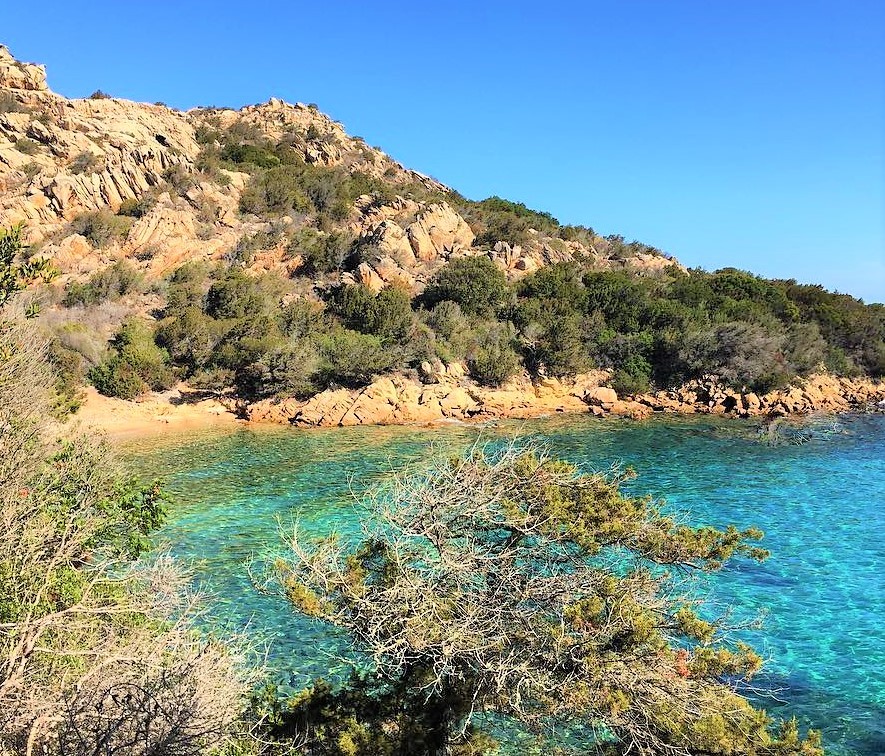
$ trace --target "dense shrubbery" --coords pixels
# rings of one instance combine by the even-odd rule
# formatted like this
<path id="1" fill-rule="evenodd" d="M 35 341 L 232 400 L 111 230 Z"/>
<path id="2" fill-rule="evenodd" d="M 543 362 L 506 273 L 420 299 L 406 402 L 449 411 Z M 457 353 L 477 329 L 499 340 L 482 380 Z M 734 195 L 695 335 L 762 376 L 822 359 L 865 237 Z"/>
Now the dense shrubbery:
<path id="1" fill-rule="evenodd" d="M 174 376 L 168 364 L 168 355 L 155 344 L 151 328 L 145 322 L 133 320 L 125 323 L 111 342 L 111 349 L 107 358 L 89 371 L 88 377 L 97 390 L 104 395 L 126 399 L 132 399 L 150 390 L 165 390 L 174 383 Z"/>
<path id="2" fill-rule="evenodd" d="M 104 444 L 90 436 L 61 434 L 51 419 L 58 402 L 53 396 L 54 377 L 40 334 L 4 306 L 0 306 L 0 561 L 0 754 L 170 754 L 195 756 L 248 746 L 244 711 L 256 676 L 235 644 L 226 647 L 196 627 L 197 600 L 187 588 L 188 579 L 168 557 L 142 555 L 149 546 L 148 533 L 162 522 L 166 506 L 158 485 L 141 486 L 118 472 Z M 3 252 L 4 242 L 16 253 L 22 249 L 17 235 L 0 230 L 0 303 L 5 304 L 28 278 Z"/>
<path id="3" fill-rule="evenodd" d="M 549 458 L 542 449 L 506 447 L 493 451 L 474 448 L 462 459 L 445 456 L 421 471 L 402 474 L 367 500 L 362 542 L 337 537 L 309 538 L 296 529 L 289 541 L 290 555 L 273 559 L 269 582 L 301 612 L 346 630 L 356 650 L 373 663 L 336 694 L 323 681 L 278 711 L 271 734 L 281 738 L 309 730 L 314 737 L 312 753 L 357 756 L 373 754 L 471 754 L 497 751 L 474 727 L 497 721 L 489 713 L 509 718 L 553 753 L 728 755 L 733 756 L 820 756 L 820 734 L 800 736 L 796 722 L 776 722 L 738 693 L 760 670 L 763 658 L 734 636 L 726 620 L 708 621 L 674 587 L 671 571 L 678 568 L 682 580 L 695 570 L 714 572 L 736 557 L 764 560 L 768 554 L 754 544 L 763 536 L 757 529 L 691 527 L 674 522 L 651 497 L 631 498 L 619 488 L 631 474 L 585 475 L 569 463 Z"/>
<path id="4" fill-rule="evenodd" d="M 470 315 L 493 315 L 503 305 L 509 294 L 509 288 L 504 274 L 491 260 L 484 256 L 455 258 L 438 272 L 429 283 L 423 295 L 423 302 L 428 308 L 442 301 L 447 300 L 457 303 L 463 312 Z"/>
<path id="5" fill-rule="evenodd" d="M 376 294 L 360 284 L 327 289 L 325 304 L 286 296 L 287 284 L 275 276 L 251 277 L 237 266 L 217 269 L 192 264 L 179 269 L 169 281 L 166 310 L 155 331 L 159 349 L 147 350 L 151 335 L 142 329 L 136 339 L 124 328 L 107 359 L 90 372 L 90 378 L 104 393 L 131 397 L 151 387 L 168 387 L 174 371 L 202 388 L 234 388 L 247 397 L 292 395 L 306 397 L 326 387 L 363 385 L 379 373 L 413 367 L 430 358 L 461 362 L 479 383 L 496 387 L 523 369 L 534 375 L 569 376 L 596 367 L 612 370 L 612 386 L 621 394 L 634 394 L 711 374 L 732 387 L 764 392 L 823 367 L 844 374 L 885 372 L 885 308 L 787 281 L 768 281 L 737 270 L 679 272 L 652 278 L 637 277 L 625 271 L 588 271 L 578 263 L 560 263 L 543 268 L 512 285 L 486 256 L 455 258 L 433 275 L 423 294 L 412 301 L 407 290 L 391 286 Z M 140 279 L 134 268 L 119 262 L 80 284 L 68 285 L 65 304 L 93 304 L 139 290 Z M 319 261 L 333 249 L 337 261 L 352 247 L 352 237 L 301 229 L 289 249 L 314 250 Z"/>

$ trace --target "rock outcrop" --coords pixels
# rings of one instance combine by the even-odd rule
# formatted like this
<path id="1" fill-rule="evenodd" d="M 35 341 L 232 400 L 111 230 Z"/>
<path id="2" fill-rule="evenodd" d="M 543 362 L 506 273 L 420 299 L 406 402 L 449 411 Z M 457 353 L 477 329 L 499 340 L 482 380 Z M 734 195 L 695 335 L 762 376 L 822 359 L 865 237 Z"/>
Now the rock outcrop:
<path id="1" fill-rule="evenodd" d="M 450 421 L 479 421 L 500 418 L 529 418 L 569 412 L 589 412 L 600 417 L 608 415 L 644 419 L 655 413 L 732 415 L 736 417 L 769 416 L 843 412 L 862 408 L 885 400 L 885 382 L 866 379 L 844 379 L 826 375 L 812 376 L 800 386 L 759 396 L 722 389 L 710 381 L 694 382 L 674 391 L 620 398 L 615 390 L 602 384 L 611 376 L 605 371 L 597 371 L 566 380 L 547 378 L 532 382 L 525 378 L 516 379 L 499 388 L 480 387 L 465 377 L 458 363 L 448 366 L 428 364 L 421 369 L 425 384 L 400 375 L 380 378 L 361 390 L 338 389 L 324 391 L 308 400 L 264 400 L 245 407 L 243 414 L 252 422 L 288 423 L 300 427 L 350 426 L 364 424 L 408 424 Z"/>

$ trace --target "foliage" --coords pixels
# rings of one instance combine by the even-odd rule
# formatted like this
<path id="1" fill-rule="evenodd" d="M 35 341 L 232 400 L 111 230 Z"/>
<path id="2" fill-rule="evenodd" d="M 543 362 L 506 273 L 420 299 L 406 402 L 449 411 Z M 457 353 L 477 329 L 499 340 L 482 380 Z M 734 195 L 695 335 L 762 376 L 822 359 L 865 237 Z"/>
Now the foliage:
<path id="1" fill-rule="evenodd" d="M 514 329 L 507 324 L 491 323 L 478 329 L 476 342 L 470 352 L 467 363 L 471 376 L 481 384 L 494 387 L 499 386 L 515 375 L 520 370 L 520 360 L 515 350 Z"/>
<path id="2" fill-rule="evenodd" d="M 558 221 L 549 213 L 532 210 L 521 203 L 513 202 L 494 196 L 467 206 L 467 216 L 473 223 L 477 231 L 476 243 L 481 246 L 492 246 L 498 241 L 505 241 L 513 246 L 526 244 L 530 241 L 529 229 L 555 234 L 559 227 Z"/>
<path id="3" fill-rule="evenodd" d="M 509 288 L 503 272 L 486 256 L 471 256 L 452 259 L 430 280 L 423 296 L 423 301 L 426 306 L 431 307 L 445 299 L 457 303 L 465 314 L 487 316 L 495 313 L 508 296 Z"/>
<path id="4" fill-rule="evenodd" d="M 449 753 L 481 712 L 497 712 L 514 718 L 532 731 L 543 732 L 564 723 L 583 724 L 586 741 L 555 743 L 561 753 L 599 748 L 606 754 L 809 755 L 821 753 L 816 732 L 801 740 L 792 722 L 780 727 L 736 692 L 730 681 L 754 677 L 762 659 L 743 643 L 729 643 L 725 626 L 700 618 L 695 605 L 678 592 L 668 570 L 714 572 L 735 556 L 763 559 L 768 555 L 752 544 L 763 535 L 756 529 L 693 527 L 680 524 L 651 499 L 625 496 L 619 487 L 630 473 L 583 474 L 570 464 L 547 457 L 543 450 L 510 446 L 495 452 L 475 450 L 467 458 L 440 460 L 423 472 L 401 475 L 368 502 L 371 514 L 362 543 L 353 547 L 339 539 L 305 540 L 296 531 L 290 542 L 291 558 L 277 560 L 271 567 L 273 582 L 300 610 L 348 630 L 357 650 L 371 657 L 375 670 L 356 691 L 379 703 L 374 709 L 345 708 L 353 718 L 349 731 L 394 733 L 402 726 L 418 729 L 411 753 Z M 294 713 L 309 719 L 317 715 L 309 708 L 325 695 L 316 691 Z M 423 703 L 417 707 L 384 708 L 390 699 Z M 357 740 L 349 754 L 370 753 L 364 741 Z"/>
<path id="5" fill-rule="evenodd" d="M 95 248 L 104 248 L 115 242 L 125 238 L 134 220 L 131 216 L 117 216 L 109 210 L 105 209 L 83 214 L 70 223 L 71 232 L 83 235 Z"/>
<path id="6" fill-rule="evenodd" d="M 68 307 L 79 305 L 87 307 L 109 301 L 113 301 L 125 296 L 142 292 L 144 284 L 142 273 L 128 260 L 119 260 L 111 265 L 93 273 L 86 282 L 71 281 L 66 287 L 63 304 Z"/>
<path id="7" fill-rule="evenodd" d="M 26 261 L 20 259 L 25 246 L 22 237 L 24 225 L 20 224 L 8 228 L 0 227 L 0 307 L 4 306 L 15 294 L 31 283 L 38 281 L 48 282 L 56 276 L 57 272 L 45 258 L 32 258 Z M 37 311 L 33 306 L 27 314 L 35 315 Z"/>
<path id="8" fill-rule="evenodd" d="M 379 337 L 340 328 L 318 338 L 318 350 L 323 361 L 319 378 L 322 385 L 338 384 L 349 387 L 356 387 L 368 384 L 375 376 L 391 369 L 396 362 L 396 355 L 389 350 L 385 349 L 382 341 Z"/>
<path id="9" fill-rule="evenodd" d="M 315 231 L 309 228 L 303 228 L 290 241 L 287 250 L 289 257 L 301 256 L 302 260 L 302 266 L 299 272 L 309 275 L 315 275 L 333 272 L 341 269 L 347 259 L 351 255 L 355 239 L 353 235 L 345 231 L 325 233 Z"/>
<path id="10" fill-rule="evenodd" d="M 386 343 L 401 343 L 406 340 L 413 325 L 414 321 L 411 305 L 411 297 L 406 289 L 394 286 L 387 287 L 376 294 L 363 285 L 340 286 L 332 292 L 328 302 L 331 312 L 339 316 L 346 327 L 379 337 Z"/>
<path id="11" fill-rule="evenodd" d="M 32 156 L 36 154 L 39 150 L 40 144 L 28 138 L 20 138 L 15 143 L 15 149 L 24 154 Z"/>
<path id="12" fill-rule="evenodd" d="M 143 486 L 119 473 L 102 441 L 82 436 L 58 438 L 58 428 L 52 423 L 54 375 L 46 358 L 46 343 L 24 322 L 4 317 L 0 323 L 0 568 L 0 752 L 60 756 L 65 754 L 197 756 L 240 737 L 247 692 L 257 675 L 234 643 L 227 648 L 196 629 L 197 601 L 186 592 L 187 577 L 167 558 L 133 561 L 147 546 L 146 535 L 164 519 L 164 499 L 157 485 Z M 9 281 L 9 264 L 0 258 L 0 281 Z"/>
<path id="13" fill-rule="evenodd" d="M 174 384 L 174 376 L 168 365 L 168 355 L 155 344 L 152 331 L 143 321 L 131 320 L 124 323 L 111 342 L 111 352 L 103 362 L 90 370 L 88 375 L 89 379 L 99 392 L 107 396 L 132 399 L 150 390 L 165 390 Z"/>

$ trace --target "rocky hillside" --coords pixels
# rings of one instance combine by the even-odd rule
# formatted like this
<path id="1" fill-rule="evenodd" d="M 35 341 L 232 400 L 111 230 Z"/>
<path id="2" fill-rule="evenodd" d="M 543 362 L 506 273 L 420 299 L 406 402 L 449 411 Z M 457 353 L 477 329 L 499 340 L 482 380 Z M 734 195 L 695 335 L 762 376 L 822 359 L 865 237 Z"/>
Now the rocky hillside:
<path id="1" fill-rule="evenodd" d="M 885 375 L 885 308 L 793 281 L 770 281 L 737 269 L 689 271 L 654 247 L 558 222 L 553 216 L 495 196 L 478 202 L 401 165 L 310 105 L 272 101 L 240 109 L 200 108 L 187 111 L 117 99 L 101 92 L 76 101 L 51 92 L 42 66 L 21 63 L 0 45 L 0 234 L 6 247 L 51 263 L 59 278 L 36 293 L 69 406 L 74 408 L 81 385 L 90 383 L 105 396 L 129 399 L 180 385 L 232 402 L 240 414 L 337 424 L 373 417 L 385 422 L 491 414 L 520 415 L 585 405 L 590 387 L 606 381 L 619 398 L 634 396 L 633 414 L 695 404 L 667 393 L 701 380 L 734 392 L 721 406 L 751 412 L 749 396 L 763 396 L 822 371 L 848 377 Z M 715 398 L 701 398 L 707 409 L 720 406 Z"/>
<path id="2" fill-rule="evenodd" d="M 130 259 L 150 276 L 161 277 L 187 261 L 241 259 L 253 271 L 276 270 L 292 276 L 306 263 L 290 242 L 303 228 L 325 235 L 338 231 L 352 235 L 361 254 L 343 253 L 336 264 L 319 266 L 334 279 L 363 282 L 376 291 L 396 281 L 417 290 L 452 255 L 487 255 L 513 278 L 552 262 L 576 259 L 652 272 L 677 264 L 648 247 L 634 248 L 584 229 L 571 240 L 552 229 L 526 227 L 521 245 L 502 232 L 500 240 L 479 214 L 470 212 L 470 203 L 435 180 L 405 168 L 377 148 L 372 148 L 311 105 L 285 103 L 277 100 L 236 110 L 209 108 L 178 111 L 159 103 L 151 105 L 114 98 L 98 92 L 87 99 L 68 99 L 48 89 L 44 67 L 18 61 L 0 45 L 0 227 L 25 222 L 29 241 L 66 276 L 83 276 L 120 259 Z M 256 185 L 255 170 L 296 162 L 312 169 L 312 178 L 327 173 L 332 181 L 347 174 L 366 190 L 332 212 L 316 212 L 323 202 L 278 202 L 275 194 L 292 188 L 273 184 Z"/>

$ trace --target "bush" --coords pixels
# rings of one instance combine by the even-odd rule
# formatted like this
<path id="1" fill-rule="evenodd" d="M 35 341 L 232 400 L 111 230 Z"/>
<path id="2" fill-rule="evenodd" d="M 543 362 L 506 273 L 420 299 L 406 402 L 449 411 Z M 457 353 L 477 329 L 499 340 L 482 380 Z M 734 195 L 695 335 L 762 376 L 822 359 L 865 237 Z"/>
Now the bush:
<path id="1" fill-rule="evenodd" d="M 133 399 L 150 390 L 165 390 L 174 384 L 174 376 L 167 363 L 168 355 L 155 344 L 151 330 L 143 322 L 132 320 L 124 324 L 111 342 L 111 353 L 103 362 L 90 370 L 88 376 L 90 381 L 102 395 L 126 399 Z"/>
<path id="2" fill-rule="evenodd" d="M 341 318 L 345 326 L 351 329 L 378 336 L 386 343 L 401 343 L 405 341 L 414 323 L 414 318 L 411 307 L 411 299 L 408 291 L 398 287 L 388 287 L 377 293 L 362 285 L 345 285 L 336 289 L 329 298 L 329 309 Z"/>
<path id="3" fill-rule="evenodd" d="M 134 265 L 128 261 L 122 260 L 92 274 L 86 282 L 71 282 L 67 285 L 62 303 L 66 308 L 78 305 L 91 306 L 107 301 L 112 301 L 128 295 L 140 293 L 143 289 L 144 284 L 143 277 Z"/>
<path id="4" fill-rule="evenodd" d="M 241 369 L 236 376 L 237 387 L 244 395 L 257 398 L 276 397 L 296 397 L 302 399 L 314 395 L 318 389 L 316 381 L 320 366 L 320 359 L 316 348 L 310 339 L 297 339 L 273 350 L 260 357 L 257 361 Z"/>
<path id="5" fill-rule="evenodd" d="M 521 364 L 514 347 L 514 334 L 510 325 L 494 323 L 481 330 L 476 343 L 468 360 L 468 366 L 471 376 L 481 384 L 494 387 L 499 386 L 519 372 Z"/>
<path id="6" fill-rule="evenodd" d="M 122 216 L 135 218 L 137 219 L 145 216 L 155 207 L 157 200 L 154 195 L 146 194 L 139 198 L 130 198 L 123 201 L 117 211 L 117 215 Z"/>
<path id="7" fill-rule="evenodd" d="M 237 268 L 230 268 L 227 273 L 210 287 L 206 296 L 205 313 L 214 319 L 234 319 L 256 314 L 269 312 L 273 307 L 269 292 L 262 287 L 258 279 L 248 276 Z"/>
<path id="8" fill-rule="evenodd" d="M 103 157 L 87 150 L 78 154 L 68 166 L 71 173 L 76 175 L 83 174 L 92 174 L 104 169 L 105 165 L 105 161 Z"/>
<path id="9" fill-rule="evenodd" d="M 494 313 L 505 301 L 509 293 L 509 288 L 504 273 L 488 258 L 484 256 L 460 257 L 449 261 L 429 282 L 422 298 L 425 305 L 431 307 L 444 300 L 449 300 L 457 303 L 465 314 L 486 316 Z"/>
<path id="10" fill-rule="evenodd" d="M 335 231 L 327 233 L 320 233 L 309 228 L 305 228 L 300 230 L 290 242 L 287 249 L 287 253 L 290 258 L 301 255 L 302 265 L 299 269 L 299 273 L 314 275 L 333 272 L 341 269 L 352 252 L 355 240 L 354 236 L 346 231 Z"/>
<path id="11" fill-rule="evenodd" d="M 304 213 L 311 209 L 311 202 L 302 189 L 297 179 L 287 167 L 280 167 L 254 174 L 240 197 L 240 211 L 257 215 L 282 214 L 293 210 Z"/>
<path id="12" fill-rule="evenodd" d="M 133 218 L 122 216 L 118 216 L 105 209 L 81 215 L 70 224 L 71 231 L 85 237 L 94 247 L 103 248 L 126 237 L 133 222 Z"/>
<path id="13" fill-rule="evenodd" d="M 368 384 L 374 376 L 388 371 L 395 366 L 396 358 L 390 351 L 385 349 L 379 337 L 345 329 L 339 329 L 318 339 L 318 351 L 323 361 L 319 373 L 320 381 L 322 385 L 339 384 L 349 387 L 357 387 Z"/>
<path id="14" fill-rule="evenodd" d="M 20 138 L 15 143 L 15 149 L 24 154 L 32 156 L 36 154 L 39 150 L 40 145 L 36 142 L 27 138 Z"/>
<path id="15" fill-rule="evenodd" d="M 245 164 L 267 169 L 279 167 L 281 160 L 267 148 L 248 144 L 232 144 L 224 147 L 220 154 L 221 159 L 235 164 L 239 167 Z"/>
<path id="16" fill-rule="evenodd" d="M 716 572 L 734 557 L 763 561 L 768 555 L 754 543 L 763 537 L 758 529 L 690 527 L 668 515 L 652 497 L 629 497 L 621 487 L 631 473 L 587 474 L 541 449 L 510 444 L 492 451 L 475 445 L 464 458 L 442 457 L 423 470 L 408 470 L 366 498 L 362 539 L 306 537 L 295 529 L 287 544 L 289 554 L 273 558 L 269 583 L 300 612 L 348 632 L 356 655 L 373 660 L 370 668 L 336 697 L 322 684 L 299 700 L 301 721 L 280 717 L 291 731 L 327 734 L 328 708 L 341 702 L 348 718 L 331 729 L 339 740 L 323 753 L 469 754 L 489 744 L 465 742 L 471 724 L 498 724 L 504 716 L 526 733 L 538 734 L 550 753 L 821 755 L 819 734 L 800 738 L 795 722 L 778 725 L 737 692 L 759 672 L 763 658 L 735 637 L 725 618 L 714 623 L 699 616 L 692 598 L 673 590 L 672 570 Z M 570 729 L 582 735 L 569 742 L 561 733 Z"/>
<path id="17" fill-rule="evenodd" d="M 749 388 L 758 393 L 764 393 L 787 384 L 790 374 L 783 355 L 784 333 L 770 333 L 758 324 L 741 322 L 722 323 L 710 329 L 695 330 L 686 334 L 680 354 L 692 377 L 698 377 L 704 374 L 715 374 L 722 382 L 736 389 Z"/>

